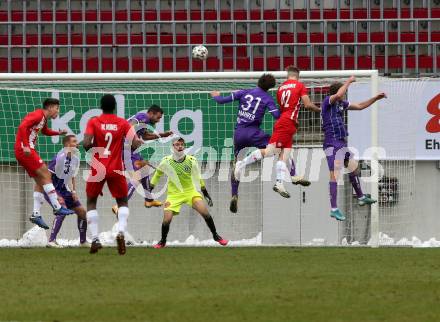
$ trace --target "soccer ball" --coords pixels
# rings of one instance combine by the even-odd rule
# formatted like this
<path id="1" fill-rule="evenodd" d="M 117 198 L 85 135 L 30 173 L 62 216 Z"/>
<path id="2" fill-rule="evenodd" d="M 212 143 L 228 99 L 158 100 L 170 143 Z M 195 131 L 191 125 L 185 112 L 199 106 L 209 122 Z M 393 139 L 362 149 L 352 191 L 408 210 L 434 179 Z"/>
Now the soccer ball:
<path id="1" fill-rule="evenodd" d="M 208 56 L 208 51 L 206 47 L 202 45 L 201 45 L 194 47 L 192 51 L 192 55 L 194 59 L 206 60 Z"/>

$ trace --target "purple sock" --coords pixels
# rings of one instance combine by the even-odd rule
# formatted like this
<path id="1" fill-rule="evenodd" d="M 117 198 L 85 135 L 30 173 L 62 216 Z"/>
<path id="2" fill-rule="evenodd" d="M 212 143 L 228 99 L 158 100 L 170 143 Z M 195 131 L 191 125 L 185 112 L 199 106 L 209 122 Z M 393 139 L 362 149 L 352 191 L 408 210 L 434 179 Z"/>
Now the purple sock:
<path id="1" fill-rule="evenodd" d="M 291 163 L 290 176 L 295 176 L 296 174 L 295 164 L 293 160 L 291 160 Z"/>
<path id="2" fill-rule="evenodd" d="M 331 208 L 337 208 L 337 182 L 330 181 L 329 184 L 330 198 Z"/>
<path id="3" fill-rule="evenodd" d="M 87 220 L 83 219 L 82 219 L 78 217 L 77 220 L 77 225 L 79 232 L 80 238 L 80 242 L 81 244 L 85 242 L 86 242 L 87 223 Z"/>
<path id="4" fill-rule="evenodd" d="M 235 180 L 232 175 L 231 178 L 231 188 L 232 196 L 238 196 L 238 193 L 239 181 Z"/>
<path id="5" fill-rule="evenodd" d="M 134 185 L 130 182 L 129 181 L 128 188 L 128 193 L 127 197 L 129 201 L 130 200 L 135 190 L 136 190 Z"/>
<path id="6" fill-rule="evenodd" d="M 355 191 L 358 198 L 360 198 L 364 196 L 363 192 L 361 188 L 359 177 L 359 176 L 352 172 L 352 173 L 349 174 L 349 178 L 352 185 Z"/>
<path id="7" fill-rule="evenodd" d="M 53 219 L 53 224 L 49 240 L 49 242 L 56 240 L 58 234 L 61 228 L 63 222 L 65 218 L 65 216 L 55 216 L 54 221 Z"/>

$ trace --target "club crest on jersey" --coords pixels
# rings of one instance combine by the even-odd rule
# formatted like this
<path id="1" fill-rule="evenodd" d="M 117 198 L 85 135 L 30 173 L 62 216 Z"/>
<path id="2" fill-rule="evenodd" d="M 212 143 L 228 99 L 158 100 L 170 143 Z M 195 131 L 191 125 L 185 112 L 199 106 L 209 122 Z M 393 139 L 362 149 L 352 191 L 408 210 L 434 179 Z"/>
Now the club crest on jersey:
<path id="1" fill-rule="evenodd" d="M 102 130 L 113 131 L 117 131 L 118 129 L 116 124 L 101 124 L 101 128 Z"/>
<path id="2" fill-rule="evenodd" d="M 190 173 L 191 171 L 190 167 L 186 165 L 183 167 L 183 168 L 185 172 Z"/>

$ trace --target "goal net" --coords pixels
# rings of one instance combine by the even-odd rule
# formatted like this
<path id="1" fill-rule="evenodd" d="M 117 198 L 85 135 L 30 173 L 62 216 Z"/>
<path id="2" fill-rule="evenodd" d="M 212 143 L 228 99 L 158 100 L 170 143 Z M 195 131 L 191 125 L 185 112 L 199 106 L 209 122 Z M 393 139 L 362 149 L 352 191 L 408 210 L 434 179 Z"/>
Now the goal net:
<path id="1" fill-rule="evenodd" d="M 320 114 L 302 110 L 299 115 L 299 130 L 294 139 L 295 145 L 293 156 L 297 173 L 310 179 L 313 185 L 306 188 L 285 184 L 293 197 L 284 199 L 272 191 L 274 176 L 274 160 L 270 158 L 249 168 L 239 190 L 239 210 L 236 215 L 229 212 L 229 202 L 231 197 L 230 176 L 233 164 L 233 135 L 238 102 L 220 105 L 211 99 L 210 92 L 216 90 L 227 96 L 234 90 L 255 87 L 260 73 L 230 73 L 95 74 L 28 74 L 11 76 L 3 74 L 0 80 L 0 162 L 1 197 L 3 206 L 0 210 L 0 246 L 21 246 L 44 245 L 48 233 L 33 226 L 28 220 L 33 208 L 33 182 L 15 160 L 13 149 L 17 127 L 27 113 L 39 107 L 44 99 L 50 97 L 59 98 L 61 103 L 59 118 L 49 121 L 48 126 L 54 129 L 65 129 L 74 134 L 82 141 L 87 120 L 100 114 L 99 101 L 104 92 L 114 94 L 117 101 L 117 114 L 126 119 L 156 103 L 164 109 L 163 119 L 155 126 L 158 132 L 171 130 L 186 140 L 190 154 L 194 154 L 201 164 L 202 173 L 214 202 L 211 212 L 219 233 L 232 241 L 231 245 L 304 245 L 379 244 L 381 233 L 398 237 L 405 236 L 412 211 L 412 192 L 415 175 L 414 161 L 409 157 L 392 161 L 387 159 L 382 163 L 385 175 L 378 179 L 361 181 L 365 190 L 381 200 L 377 205 L 360 209 L 356 204 L 349 182 L 343 176 L 338 185 L 339 202 L 347 215 L 347 222 L 337 222 L 329 217 L 328 182 L 328 169 L 322 149 L 322 136 Z M 140 184 L 129 204 L 130 210 L 128 229 L 131 243 L 138 245 L 149 245 L 159 239 L 163 208 L 145 208 L 143 190 Z M 209 231 L 201 217 L 189 208 L 183 207 L 181 213 L 174 218 L 168 238 L 170 245 L 213 245 Z M 380 86 L 376 71 L 303 72 L 301 76 L 313 101 L 319 104 L 327 94 L 328 86 L 335 81 L 343 81 L 352 74 L 358 76 L 358 83 L 369 84 L 370 94 Z M 116 220 L 110 209 L 115 204 L 106 188 L 99 202 L 101 240 L 111 245 L 116 233 L 112 230 Z M 141 154 L 155 166 L 162 157 L 170 154 L 171 141 L 164 139 L 146 142 L 143 146 Z M 37 150 L 44 161 L 48 161 L 62 149 L 60 138 L 39 135 Z M 62 244 L 73 246 L 78 244 L 77 219 L 73 216 L 65 220 L 57 240 Z M 405 206 L 390 210 L 393 202 L 383 202 L 384 194 L 379 192 L 392 188 L 398 176 L 399 194 L 392 198 L 405 198 Z M 85 180 L 87 173 L 86 153 L 80 148 L 82 163 L 77 179 L 77 193 L 85 206 Z M 368 179 L 381 165 L 374 156 L 361 163 L 362 174 Z M 372 145 L 379 145 L 377 126 L 369 118 L 364 121 L 371 130 Z M 274 121 L 270 114 L 265 116 L 262 128 L 270 135 Z M 48 224 L 53 220 L 52 210 L 46 204 L 42 209 L 43 217 Z M 155 191 L 155 198 L 165 200 L 163 179 Z M 274 72 L 278 85 L 284 81 L 286 76 L 284 72 Z"/>

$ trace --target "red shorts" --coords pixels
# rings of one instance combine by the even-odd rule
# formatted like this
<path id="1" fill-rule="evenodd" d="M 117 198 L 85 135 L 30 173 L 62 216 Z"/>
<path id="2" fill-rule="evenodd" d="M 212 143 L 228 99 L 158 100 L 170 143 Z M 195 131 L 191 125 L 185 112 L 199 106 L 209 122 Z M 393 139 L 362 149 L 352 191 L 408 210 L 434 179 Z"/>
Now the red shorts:
<path id="1" fill-rule="evenodd" d="M 31 150 L 30 155 L 25 155 L 22 149 L 20 148 L 16 148 L 15 151 L 15 155 L 17 160 L 19 164 L 25 168 L 30 177 L 36 177 L 36 171 L 44 165 L 45 165 L 44 161 L 42 160 L 38 154 L 34 149 L 29 149 Z"/>
<path id="2" fill-rule="evenodd" d="M 122 175 L 118 174 L 111 174 L 113 175 L 108 175 L 102 180 L 98 182 L 91 182 L 88 178 L 86 185 L 86 193 L 87 197 L 94 198 L 98 197 L 102 192 L 105 182 L 107 182 L 107 185 L 110 191 L 112 196 L 117 199 L 127 197 L 128 193 L 128 187 L 126 178 Z"/>
<path id="3" fill-rule="evenodd" d="M 293 142 L 293 137 L 297 130 L 295 122 L 289 119 L 280 119 L 275 123 L 273 133 L 269 141 L 269 144 L 274 144 L 278 148 L 292 148 Z"/>

